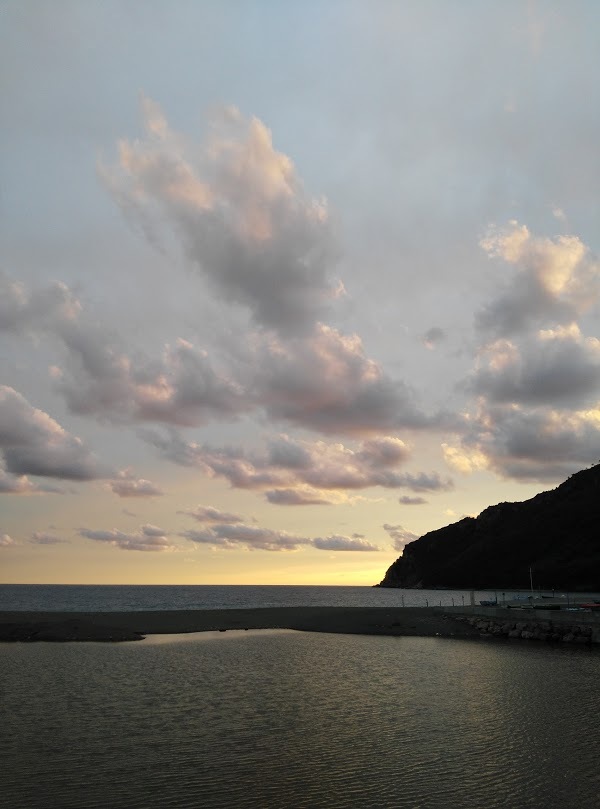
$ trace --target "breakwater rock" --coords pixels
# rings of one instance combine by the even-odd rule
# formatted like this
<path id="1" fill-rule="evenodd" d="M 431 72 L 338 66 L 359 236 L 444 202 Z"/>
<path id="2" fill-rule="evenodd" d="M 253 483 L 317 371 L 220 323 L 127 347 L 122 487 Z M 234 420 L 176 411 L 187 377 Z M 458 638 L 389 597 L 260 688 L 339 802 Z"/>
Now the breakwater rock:
<path id="1" fill-rule="evenodd" d="M 459 620 L 466 622 L 479 631 L 480 635 L 484 637 L 497 637 L 518 638 L 551 642 L 560 642 L 587 645 L 594 643 L 600 643 L 600 630 L 590 625 L 555 623 L 551 621 L 507 621 L 487 618 L 479 616 L 454 616 Z"/>

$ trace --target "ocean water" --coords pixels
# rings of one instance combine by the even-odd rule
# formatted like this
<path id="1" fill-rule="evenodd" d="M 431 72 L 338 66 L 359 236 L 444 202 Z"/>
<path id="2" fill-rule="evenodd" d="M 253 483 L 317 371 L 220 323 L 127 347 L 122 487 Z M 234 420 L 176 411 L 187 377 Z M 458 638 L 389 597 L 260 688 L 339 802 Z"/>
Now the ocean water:
<path id="1" fill-rule="evenodd" d="M 37 611 L 109 611 L 215 609 L 293 606 L 343 606 L 364 607 L 460 605 L 470 603 L 470 591 L 436 590 L 405 590 L 356 586 L 315 586 L 181 585 L 139 586 L 125 585 L 0 585 L 0 610 Z M 476 591 L 475 596 L 477 601 L 495 596 L 493 591 Z"/>
<path id="2" fill-rule="evenodd" d="M 540 644 L 321 634 L 273 630 L 155 637 L 132 644 L 5 644 L 0 647 L 0 808 L 5 809 L 376 809 L 547 809 L 596 809 L 600 792 L 597 719 L 600 714 L 600 655 L 597 650 Z"/>

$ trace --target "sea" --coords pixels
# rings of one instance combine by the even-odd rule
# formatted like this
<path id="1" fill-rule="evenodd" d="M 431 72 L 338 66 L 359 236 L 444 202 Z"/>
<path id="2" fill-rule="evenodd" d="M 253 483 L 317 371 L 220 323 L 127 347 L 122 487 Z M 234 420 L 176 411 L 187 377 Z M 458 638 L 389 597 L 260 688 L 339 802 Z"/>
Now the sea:
<path id="1" fill-rule="evenodd" d="M 600 649 L 520 641 L 339 635 L 281 630 L 254 630 L 149 637 L 135 643 L 20 643 L 0 645 L 0 808 L 5 809 L 260 809 L 523 809 L 598 809 L 600 790 L 598 719 L 600 715 Z M 20 595 L 21 609 L 149 609 L 318 604 L 358 606 L 401 605 L 402 591 L 354 588 L 106 588 L 47 588 Z M 461 598 L 461 592 L 404 591 L 405 606 L 417 606 L 410 598 Z"/>
<path id="2" fill-rule="evenodd" d="M 0 610 L 37 611 L 114 611 L 216 609 L 298 606 L 396 607 L 405 606 L 459 606 L 470 603 L 471 590 L 408 590 L 359 586 L 225 585 L 18 585 L 0 585 Z M 473 592 L 477 604 L 481 599 L 502 598 L 503 592 L 486 590 Z M 511 597 L 517 592 L 511 591 Z"/>

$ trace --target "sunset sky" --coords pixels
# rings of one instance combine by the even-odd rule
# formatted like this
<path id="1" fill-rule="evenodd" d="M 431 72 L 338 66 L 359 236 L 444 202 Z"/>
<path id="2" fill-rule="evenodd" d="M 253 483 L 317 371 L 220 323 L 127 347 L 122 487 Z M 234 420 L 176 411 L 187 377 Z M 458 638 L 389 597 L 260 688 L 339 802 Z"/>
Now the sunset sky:
<path id="1" fill-rule="evenodd" d="M 409 540 L 501 501 L 526 499 L 600 459 L 600 228 L 600 3 L 455 0 L 186 1 L 4 0 L 0 10 L 1 109 L 0 266 L 0 582 L 24 583 L 375 584 Z"/>

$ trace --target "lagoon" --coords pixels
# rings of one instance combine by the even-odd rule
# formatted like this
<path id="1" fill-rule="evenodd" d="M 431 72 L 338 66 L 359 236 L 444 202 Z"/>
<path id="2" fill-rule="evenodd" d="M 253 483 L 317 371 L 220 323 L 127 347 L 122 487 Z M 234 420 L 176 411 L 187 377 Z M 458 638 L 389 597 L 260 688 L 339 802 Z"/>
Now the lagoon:
<path id="1" fill-rule="evenodd" d="M 0 806 L 12 809 L 63 807 L 159 808 L 286 807 L 457 809 L 464 807 L 596 807 L 600 786 L 597 762 L 597 717 L 600 713 L 600 650 L 504 642 L 252 630 L 184 636 L 155 636 L 132 644 L 6 644 L 0 647 L 0 754 L 4 766 Z"/>

